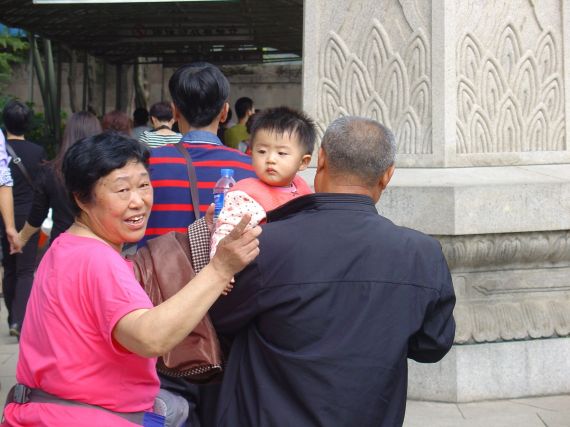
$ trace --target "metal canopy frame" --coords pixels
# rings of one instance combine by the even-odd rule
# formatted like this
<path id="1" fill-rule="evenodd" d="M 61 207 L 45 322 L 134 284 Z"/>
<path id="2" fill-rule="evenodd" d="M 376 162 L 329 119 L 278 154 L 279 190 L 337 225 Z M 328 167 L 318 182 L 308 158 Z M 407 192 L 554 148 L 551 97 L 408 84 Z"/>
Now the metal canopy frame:
<path id="1" fill-rule="evenodd" d="M 86 52 L 113 64 L 150 63 L 161 63 L 172 66 L 199 60 L 203 60 L 218 64 L 234 64 L 257 63 L 270 60 L 281 55 L 300 60 L 302 47 L 303 0 L 241 0 L 237 2 L 160 2 L 116 4 L 96 4 L 92 3 L 43 5 L 33 4 L 33 0 L 0 0 L 0 22 L 8 26 L 22 28 L 31 33 L 37 34 L 75 49 Z"/>

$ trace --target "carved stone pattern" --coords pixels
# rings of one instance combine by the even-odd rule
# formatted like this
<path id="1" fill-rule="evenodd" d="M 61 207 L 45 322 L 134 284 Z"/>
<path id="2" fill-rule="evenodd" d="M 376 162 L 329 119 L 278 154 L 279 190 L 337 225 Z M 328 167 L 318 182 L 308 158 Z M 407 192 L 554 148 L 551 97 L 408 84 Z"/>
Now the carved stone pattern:
<path id="1" fill-rule="evenodd" d="M 536 232 L 461 236 L 435 236 L 441 243 L 448 265 L 452 269 L 484 267 L 488 268 L 525 264 L 539 265 L 570 264 L 570 231 L 552 231 L 550 232 Z"/>
<path id="2" fill-rule="evenodd" d="M 330 32 L 319 60 L 319 77 L 317 119 L 320 132 L 324 133 L 326 126 L 335 119 L 344 115 L 358 115 L 375 119 L 394 131 L 399 153 L 416 154 L 432 154 L 431 121 L 431 88 L 430 75 L 431 57 L 426 37 L 420 28 L 410 35 L 406 48 L 401 53 L 392 48 L 389 36 L 379 21 L 373 19 L 371 26 L 359 40 L 363 41 L 358 52 L 352 52 L 339 35 L 334 32 Z"/>
<path id="3" fill-rule="evenodd" d="M 462 344 L 507 341 L 556 337 L 570 337 L 570 299 L 558 299 L 556 300 L 541 300 L 517 302 L 510 302 L 491 304 L 458 304 L 455 309 L 454 314 L 456 325 L 455 344 Z"/>
<path id="4" fill-rule="evenodd" d="M 461 153 L 483 153 L 557 151 L 565 150 L 564 93 L 561 54 L 552 30 L 543 30 L 533 49 L 524 50 L 516 26 L 509 23 L 499 36 L 495 48 L 485 48 L 475 35 L 470 33 L 465 34 L 458 45 L 457 58 L 458 73 L 457 104 L 458 111 L 456 152 Z"/>

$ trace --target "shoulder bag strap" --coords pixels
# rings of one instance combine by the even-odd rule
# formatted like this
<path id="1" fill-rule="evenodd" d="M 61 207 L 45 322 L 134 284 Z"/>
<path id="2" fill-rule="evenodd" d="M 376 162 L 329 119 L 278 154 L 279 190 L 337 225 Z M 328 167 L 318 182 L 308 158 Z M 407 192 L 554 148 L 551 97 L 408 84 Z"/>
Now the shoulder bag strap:
<path id="1" fill-rule="evenodd" d="M 35 186 L 21 158 L 15 153 L 14 149 L 10 146 L 8 142 L 6 144 L 6 149 L 8 153 L 12 158 L 12 162 L 18 167 L 31 187 L 35 190 Z"/>
<path id="2" fill-rule="evenodd" d="M 197 178 L 195 168 L 193 164 L 192 160 L 188 152 L 184 146 L 182 141 L 174 145 L 185 159 L 187 164 L 187 169 L 188 177 L 190 185 L 190 191 L 194 212 L 196 220 L 200 218 L 199 199 L 199 195 L 197 185 Z"/>

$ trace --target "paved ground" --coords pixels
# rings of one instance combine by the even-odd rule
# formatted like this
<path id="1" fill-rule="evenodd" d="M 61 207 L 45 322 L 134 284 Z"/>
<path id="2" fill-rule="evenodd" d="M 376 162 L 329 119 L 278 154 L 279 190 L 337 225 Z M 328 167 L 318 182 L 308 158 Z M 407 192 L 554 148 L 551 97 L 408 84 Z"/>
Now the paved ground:
<path id="1" fill-rule="evenodd" d="M 445 404 L 441 403 L 409 401 L 405 420 L 404 427 L 570 427 L 570 395 L 482 402 L 463 404 Z"/>
<path id="2" fill-rule="evenodd" d="M 464 404 L 455 404 L 409 401 L 405 420 L 404 427 L 570 427 L 570 395 L 535 398 L 483 402 Z M 8 336 L 8 329 L 5 318 L 6 310 L 2 303 L 0 318 L 0 401 L 2 406 L 5 400 L 7 391 L 15 382 L 15 372 L 18 355 L 18 346 L 16 338 Z"/>
<path id="3" fill-rule="evenodd" d="M 0 318 L 0 406 L 3 407 L 8 390 L 16 382 L 15 374 L 18 356 L 18 345 L 16 337 L 10 337 L 8 333 L 8 328 L 6 320 L 6 314 L 7 312 L 2 299 Z"/>

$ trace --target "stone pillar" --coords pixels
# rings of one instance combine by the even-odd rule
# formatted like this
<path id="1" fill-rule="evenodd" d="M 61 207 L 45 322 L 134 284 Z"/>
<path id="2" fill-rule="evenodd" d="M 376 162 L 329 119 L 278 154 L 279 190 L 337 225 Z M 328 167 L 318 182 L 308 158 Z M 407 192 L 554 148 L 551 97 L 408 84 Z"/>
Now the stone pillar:
<path id="1" fill-rule="evenodd" d="M 440 239 L 452 271 L 458 302 L 456 310 L 457 330 L 454 349 L 439 365 L 410 364 L 409 394 L 412 398 L 463 402 L 471 400 L 570 393 L 570 253 L 570 149 L 566 133 L 570 112 L 570 4 L 564 0 L 489 0 L 362 0 L 357 2 L 305 0 L 304 81 L 304 108 L 316 118 L 321 133 L 334 118 L 346 114 L 373 117 L 394 130 L 398 142 L 397 172 L 378 206 L 379 212 L 401 225 L 416 228 Z"/>

